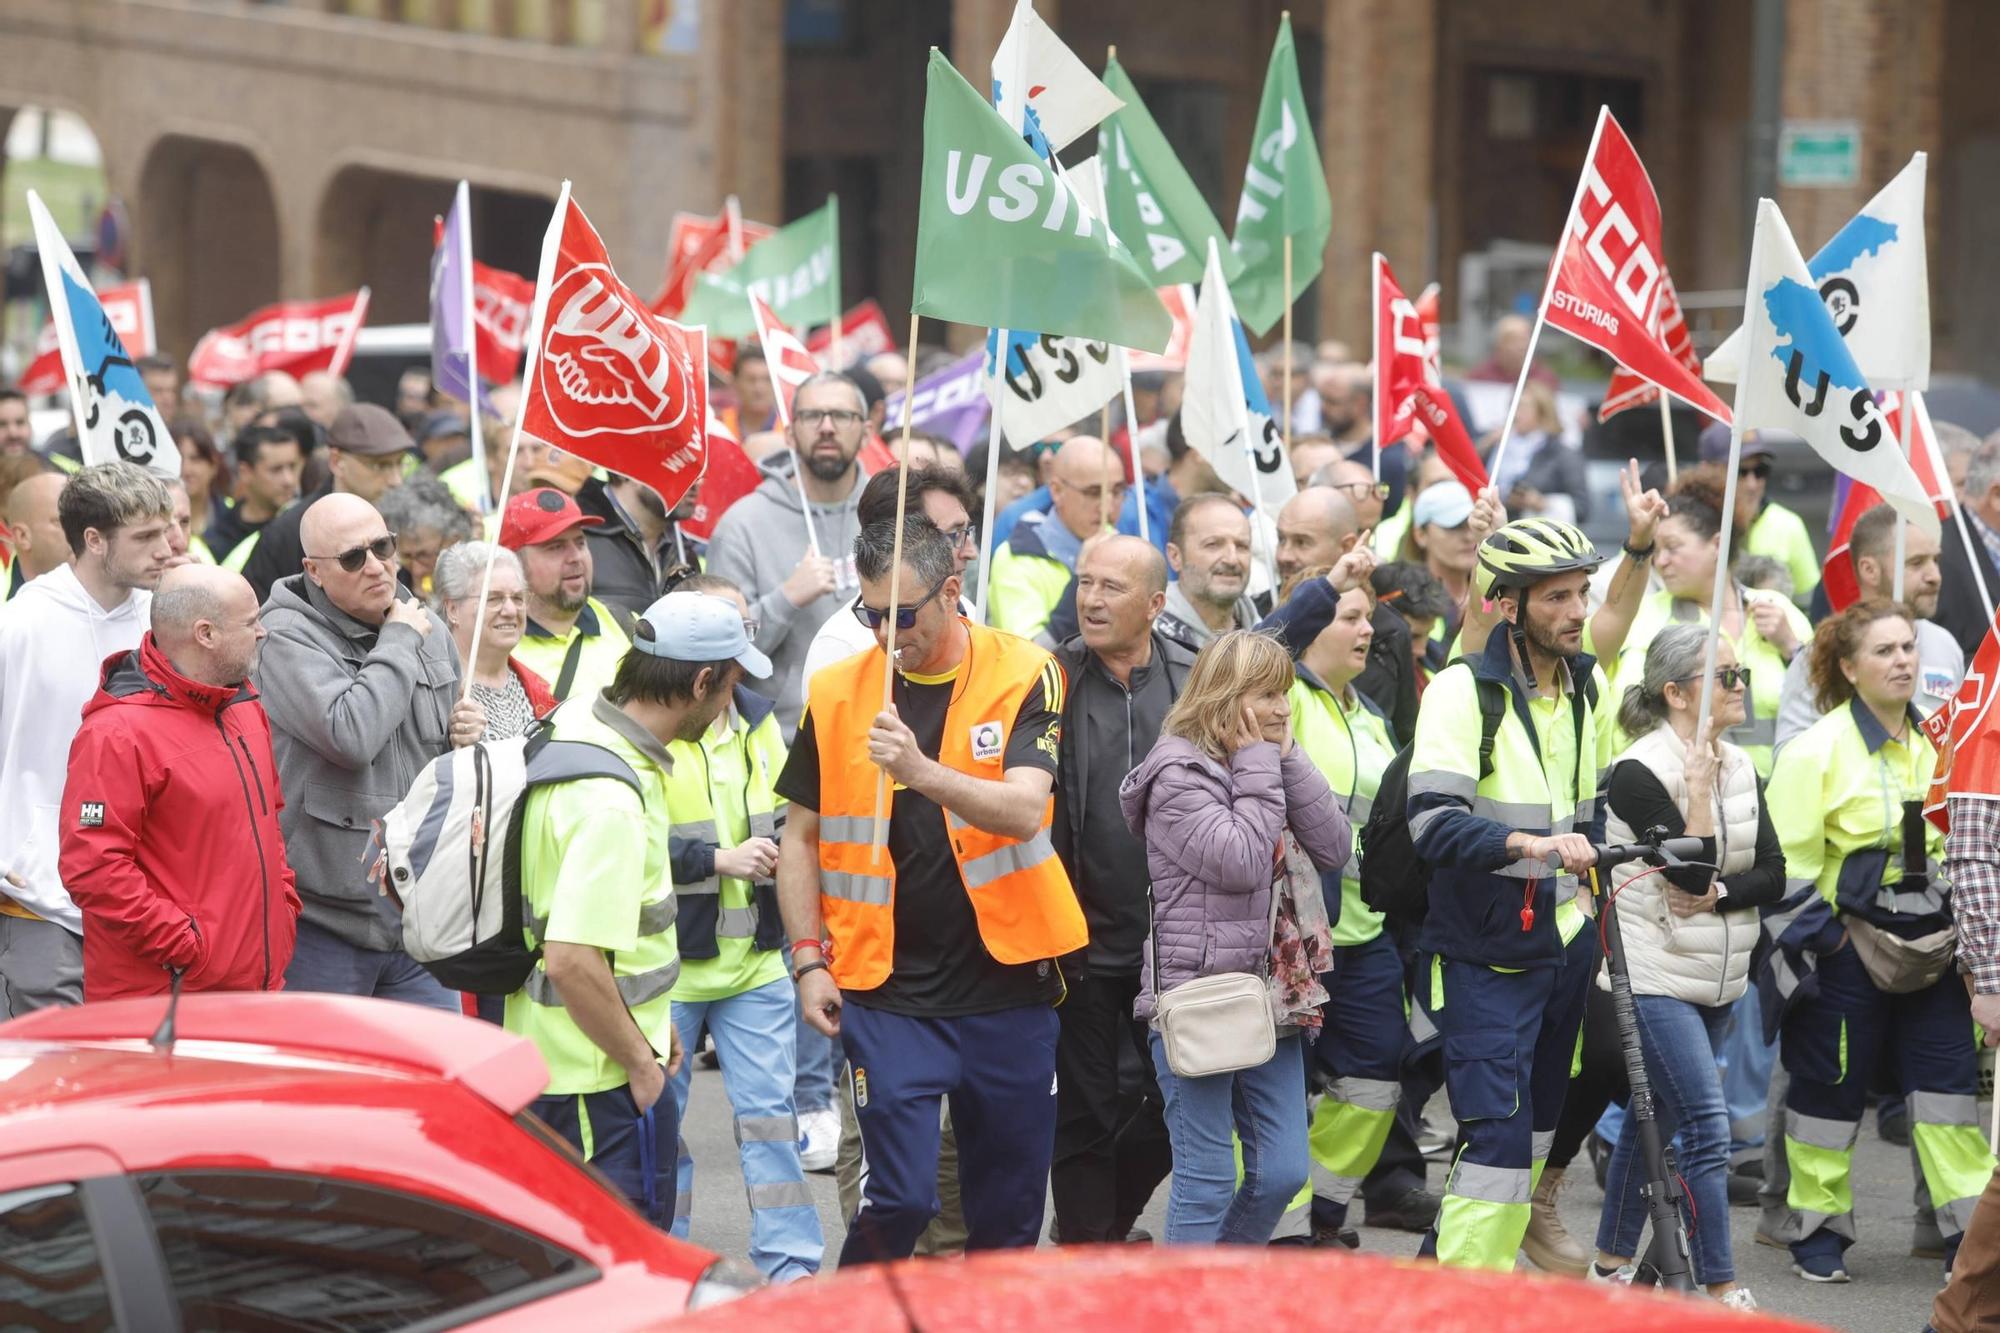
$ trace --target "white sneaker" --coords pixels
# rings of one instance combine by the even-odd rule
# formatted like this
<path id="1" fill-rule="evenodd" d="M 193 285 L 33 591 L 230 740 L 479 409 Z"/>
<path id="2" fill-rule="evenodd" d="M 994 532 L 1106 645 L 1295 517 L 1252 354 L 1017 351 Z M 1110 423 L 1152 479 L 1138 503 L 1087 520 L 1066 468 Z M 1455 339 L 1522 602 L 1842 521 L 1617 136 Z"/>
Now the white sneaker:
<path id="1" fill-rule="evenodd" d="M 1608 1273 L 1601 1270 L 1595 1261 L 1591 1261 L 1586 1278 L 1592 1282 L 1610 1285 L 1631 1286 L 1635 1281 L 1637 1274 L 1636 1263 L 1627 1263 Z"/>
<path id="2" fill-rule="evenodd" d="M 1754 1312 L 1759 1308 L 1755 1299 L 1747 1288 L 1737 1287 L 1721 1296 L 1719 1301 L 1725 1308 L 1741 1312 Z"/>
<path id="3" fill-rule="evenodd" d="M 841 1122 L 839 1112 L 832 1107 L 804 1113 L 799 1116 L 801 1166 L 805 1171 L 820 1173 L 834 1171 L 840 1144 Z"/>

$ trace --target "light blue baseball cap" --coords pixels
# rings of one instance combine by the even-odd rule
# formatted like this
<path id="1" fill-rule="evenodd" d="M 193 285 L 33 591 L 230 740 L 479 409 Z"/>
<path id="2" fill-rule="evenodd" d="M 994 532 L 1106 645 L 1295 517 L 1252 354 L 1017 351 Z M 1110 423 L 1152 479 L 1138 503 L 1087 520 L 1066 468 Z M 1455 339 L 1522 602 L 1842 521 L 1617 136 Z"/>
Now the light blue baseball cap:
<path id="1" fill-rule="evenodd" d="M 1422 491 L 1414 501 L 1412 519 L 1413 526 L 1437 525 L 1446 528 L 1454 528 L 1468 521 L 1474 506 L 1474 498 L 1461 482 L 1448 480 L 1434 483 Z"/>
<path id="2" fill-rule="evenodd" d="M 634 630 L 632 641 L 634 649 L 662 659 L 703 663 L 734 659 L 751 676 L 762 680 L 772 673 L 772 661 L 752 644 L 744 619 L 734 604 L 726 599 L 704 593 L 679 591 L 665 595 L 649 606 Z"/>

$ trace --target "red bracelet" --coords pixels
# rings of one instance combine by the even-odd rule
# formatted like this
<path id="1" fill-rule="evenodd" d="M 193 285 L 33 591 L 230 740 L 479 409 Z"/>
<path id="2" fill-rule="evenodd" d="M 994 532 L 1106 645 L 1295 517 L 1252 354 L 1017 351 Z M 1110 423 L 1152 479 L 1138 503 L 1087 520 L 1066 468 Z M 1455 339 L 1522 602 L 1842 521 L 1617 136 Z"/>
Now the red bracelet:
<path id="1" fill-rule="evenodd" d="M 809 947 L 820 950 L 824 957 L 827 948 L 820 939 L 803 939 L 792 942 L 791 952 L 794 959 L 799 950 Z"/>

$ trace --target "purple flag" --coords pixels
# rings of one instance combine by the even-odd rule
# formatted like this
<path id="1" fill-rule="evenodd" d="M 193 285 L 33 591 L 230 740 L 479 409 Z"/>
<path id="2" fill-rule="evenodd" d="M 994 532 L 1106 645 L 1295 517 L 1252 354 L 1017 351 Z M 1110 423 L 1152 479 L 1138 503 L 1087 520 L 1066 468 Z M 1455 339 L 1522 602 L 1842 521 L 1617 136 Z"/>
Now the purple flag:
<path id="1" fill-rule="evenodd" d="M 977 351 L 917 382 L 913 390 L 912 427 L 951 440 L 962 453 L 966 453 L 984 437 L 990 412 L 983 368 L 985 352 Z M 884 435 L 893 439 L 902 426 L 903 393 L 890 395 L 885 405 Z"/>
<path id="2" fill-rule="evenodd" d="M 477 477 L 486 476 L 482 417 L 498 415 L 488 397 L 486 386 L 477 373 L 477 365 L 468 185 L 460 180 L 452 207 L 437 230 L 431 273 L 432 380 L 438 390 L 470 406 L 477 404 L 469 414 L 472 459 Z M 482 514 L 491 508 L 484 484 L 480 488 Z"/>

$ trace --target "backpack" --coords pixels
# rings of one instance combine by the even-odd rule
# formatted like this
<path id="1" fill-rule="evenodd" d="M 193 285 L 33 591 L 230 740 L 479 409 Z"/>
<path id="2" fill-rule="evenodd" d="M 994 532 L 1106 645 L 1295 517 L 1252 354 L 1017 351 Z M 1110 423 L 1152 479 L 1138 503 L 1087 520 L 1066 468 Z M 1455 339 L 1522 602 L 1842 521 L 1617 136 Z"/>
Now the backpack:
<path id="1" fill-rule="evenodd" d="M 1362 860 L 1359 880 L 1362 899 L 1369 907 L 1410 926 L 1419 925 L 1427 915 L 1431 867 L 1416 853 L 1407 818 L 1408 778 L 1412 746 L 1402 747 L 1384 770 L 1370 814 L 1360 834 Z M 1509 705 L 1509 692 L 1505 684 L 1475 677 L 1481 715 L 1478 781 L 1483 782 L 1493 771 L 1493 754 L 1498 730 Z M 1585 676 L 1580 693 L 1583 705 L 1594 710 L 1599 702 L 1595 676 Z M 1590 761 L 1581 754 L 1582 708 L 1574 710 L 1580 763 Z"/>
<path id="2" fill-rule="evenodd" d="M 1362 901 L 1373 910 L 1414 927 L 1427 916 L 1430 867 L 1415 851 L 1407 814 L 1408 780 L 1413 744 L 1403 746 L 1384 769 L 1370 813 L 1360 834 L 1361 862 L 1359 881 Z M 1508 688 L 1499 682 L 1475 678 L 1480 709 L 1479 781 L 1491 775 L 1497 733 L 1508 706 Z"/>
<path id="3" fill-rule="evenodd" d="M 403 800 L 382 819 L 377 837 L 382 850 L 374 869 L 383 890 L 401 909 L 403 949 L 447 988 L 483 995 L 509 995 L 525 984 L 542 951 L 525 943 L 521 876 L 523 812 L 527 795 L 537 787 L 588 779 L 616 779 L 641 792 L 638 779 L 622 759 L 598 744 L 554 739 L 546 723 L 539 723 L 522 736 L 455 749 L 437 758 L 420 773 Z M 500 857 L 492 856 L 494 833 L 500 835 Z"/>

